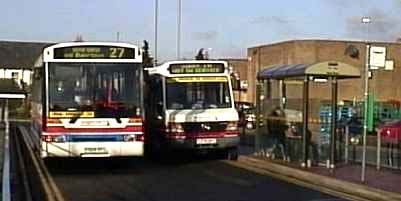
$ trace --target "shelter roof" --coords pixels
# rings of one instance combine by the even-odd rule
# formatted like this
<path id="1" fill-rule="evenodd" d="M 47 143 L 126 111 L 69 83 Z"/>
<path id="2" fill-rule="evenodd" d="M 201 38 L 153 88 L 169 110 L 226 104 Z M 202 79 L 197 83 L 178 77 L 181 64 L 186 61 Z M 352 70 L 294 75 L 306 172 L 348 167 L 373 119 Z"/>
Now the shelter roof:
<path id="1" fill-rule="evenodd" d="M 359 78 L 361 74 L 359 69 L 351 65 L 344 63 L 336 61 L 327 61 L 313 64 L 286 64 L 270 66 L 264 67 L 263 70 L 259 71 L 257 77 L 259 79 L 301 79 L 307 76 L 312 76 L 322 78 L 335 77 L 339 79 L 354 78 Z"/>

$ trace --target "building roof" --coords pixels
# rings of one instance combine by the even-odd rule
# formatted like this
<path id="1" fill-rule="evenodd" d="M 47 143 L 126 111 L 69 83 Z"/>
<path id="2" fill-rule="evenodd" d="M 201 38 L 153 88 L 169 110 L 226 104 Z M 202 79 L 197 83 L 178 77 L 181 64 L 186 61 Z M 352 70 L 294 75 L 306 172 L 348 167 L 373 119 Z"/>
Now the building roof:
<path id="1" fill-rule="evenodd" d="M 312 76 L 320 78 L 335 77 L 340 79 L 351 78 L 356 78 L 360 77 L 360 73 L 359 69 L 350 65 L 341 62 L 333 61 L 325 61 L 327 62 L 322 62 L 314 64 L 309 65 L 305 64 L 290 64 L 278 65 L 266 67 L 258 73 L 257 78 L 260 79 L 271 79 L 302 78 L 306 76 Z"/>
<path id="2" fill-rule="evenodd" d="M 238 62 L 236 61 L 245 62 L 243 61 L 247 62 L 249 60 L 246 58 L 221 58 L 217 60 L 222 60 L 230 62 L 231 61 L 233 61 Z"/>
<path id="3" fill-rule="evenodd" d="M 21 69 L 31 69 L 34 64 L 35 60 L 37 59 L 44 47 L 45 47 L 53 43 L 39 42 L 31 42 L 9 41 L 0 41 L 0 68 Z"/>
<path id="4" fill-rule="evenodd" d="M 248 50 L 251 49 L 256 49 L 265 47 L 278 45 L 290 43 L 294 43 L 311 42 L 334 42 L 353 43 L 365 43 L 367 42 L 363 40 L 353 39 L 342 39 L 344 40 L 338 39 L 330 39 L 318 38 L 314 38 L 308 39 L 310 38 L 307 38 L 303 39 L 296 39 L 290 40 L 278 41 L 270 42 L 266 44 L 260 44 L 249 47 Z M 369 43 L 379 45 L 386 45 L 384 44 L 393 45 L 400 45 L 401 47 L 401 42 L 397 41 L 383 41 L 373 40 L 369 40 Z"/>

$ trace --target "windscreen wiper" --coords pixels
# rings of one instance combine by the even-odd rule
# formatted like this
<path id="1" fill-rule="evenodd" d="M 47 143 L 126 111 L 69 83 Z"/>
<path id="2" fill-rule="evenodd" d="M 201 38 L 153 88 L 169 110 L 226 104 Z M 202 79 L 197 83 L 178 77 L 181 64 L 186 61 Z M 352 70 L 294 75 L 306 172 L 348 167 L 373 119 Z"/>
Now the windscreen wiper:
<path id="1" fill-rule="evenodd" d="M 70 121 L 69 122 L 70 124 L 74 124 L 80 117 L 80 115 L 72 117 Z"/>

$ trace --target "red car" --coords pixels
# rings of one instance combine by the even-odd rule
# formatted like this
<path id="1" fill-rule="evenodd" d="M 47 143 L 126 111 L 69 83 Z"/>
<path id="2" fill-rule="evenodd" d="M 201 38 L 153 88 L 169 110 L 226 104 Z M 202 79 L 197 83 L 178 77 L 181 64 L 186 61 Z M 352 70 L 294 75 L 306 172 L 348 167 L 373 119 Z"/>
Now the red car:
<path id="1" fill-rule="evenodd" d="M 398 121 L 387 123 L 380 127 L 379 130 L 382 141 L 388 143 L 392 143 L 397 144 L 400 142 L 401 128 L 401 120 L 398 120 Z"/>

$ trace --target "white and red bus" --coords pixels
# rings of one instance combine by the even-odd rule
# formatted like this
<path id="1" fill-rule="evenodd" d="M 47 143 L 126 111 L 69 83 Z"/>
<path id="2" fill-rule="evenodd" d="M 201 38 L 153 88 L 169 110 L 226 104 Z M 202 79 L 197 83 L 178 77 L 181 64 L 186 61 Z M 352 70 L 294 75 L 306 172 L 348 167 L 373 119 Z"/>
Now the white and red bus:
<path id="1" fill-rule="evenodd" d="M 70 42 L 52 45 L 44 49 L 42 54 L 35 64 L 32 91 L 32 126 L 33 136 L 37 138 L 38 146 L 42 158 L 55 157 L 102 157 L 125 156 L 144 156 L 144 136 L 143 77 L 142 57 L 141 51 L 137 46 L 125 43 L 99 42 Z"/>
<path id="2" fill-rule="evenodd" d="M 228 159 L 236 160 L 238 156 L 239 135 L 238 124 L 238 114 L 234 105 L 233 94 L 230 76 L 227 63 L 223 61 L 171 61 L 157 67 L 147 69 L 149 76 L 147 80 L 148 91 L 147 96 L 147 119 L 148 129 L 146 134 L 153 151 L 156 150 L 162 153 L 171 150 L 188 150 L 217 152 L 222 151 Z"/>

